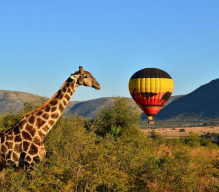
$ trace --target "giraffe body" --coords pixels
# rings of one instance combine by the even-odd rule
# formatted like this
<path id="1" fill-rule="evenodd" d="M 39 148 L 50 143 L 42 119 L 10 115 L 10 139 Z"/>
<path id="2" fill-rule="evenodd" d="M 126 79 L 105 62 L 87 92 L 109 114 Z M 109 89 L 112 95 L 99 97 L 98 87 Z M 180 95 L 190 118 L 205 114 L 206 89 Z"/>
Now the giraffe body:
<path id="1" fill-rule="evenodd" d="M 69 77 L 57 93 L 54 94 L 52 98 L 47 101 L 44 105 L 37 109 L 24 115 L 12 128 L 5 131 L 0 132 L 0 153 L 1 157 L 0 162 L 0 169 L 7 165 L 16 167 L 29 168 L 27 167 L 33 168 L 37 162 L 38 162 L 46 155 L 46 150 L 44 145 L 43 140 L 46 135 L 51 129 L 59 118 L 60 117 L 75 91 L 80 85 L 90 86 L 96 89 L 100 89 L 100 85 L 92 75 L 81 67 L 79 67 L 79 71 L 76 72 Z"/>

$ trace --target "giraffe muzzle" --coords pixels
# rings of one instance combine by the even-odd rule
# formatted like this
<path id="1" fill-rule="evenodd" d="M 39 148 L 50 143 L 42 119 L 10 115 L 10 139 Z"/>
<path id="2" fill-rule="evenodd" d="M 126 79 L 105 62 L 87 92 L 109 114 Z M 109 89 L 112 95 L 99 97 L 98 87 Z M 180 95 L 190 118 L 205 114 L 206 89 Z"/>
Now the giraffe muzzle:
<path id="1" fill-rule="evenodd" d="M 96 89 L 96 90 L 100 90 L 101 88 L 99 84 L 92 84 L 92 87 Z"/>

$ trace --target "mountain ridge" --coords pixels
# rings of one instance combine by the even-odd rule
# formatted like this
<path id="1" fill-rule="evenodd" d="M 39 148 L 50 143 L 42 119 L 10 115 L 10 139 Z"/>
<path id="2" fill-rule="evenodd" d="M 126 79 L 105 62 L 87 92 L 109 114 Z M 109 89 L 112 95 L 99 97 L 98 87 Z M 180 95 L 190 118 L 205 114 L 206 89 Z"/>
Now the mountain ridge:
<path id="1" fill-rule="evenodd" d="M 85 101 L 70 101 L 67 106 L 64 112 L 65 115 L 74 114 L 74 113 L 87 119 L 91 119 L 96 117 L 99 110 L 102 108 L 109 106 L 113 103 L 114 97 L 101 97 L 103 98 L 98 98 Z M 29 93 L 17 91 L 0 90 L 0 114 L 8 113 L 11 109 L 15 113 L 17 113 L 23 110 L 24 104 L 26 102 L 35 102 L 40 101 L 43 97 Z M 169 103 L 181 97 L 181 95 L 179 96 L 172 96 L 168 102 Z M 131 103 L 134 105 L 136 105 L 133 99 L 129 98 Z M 141 109 L 139 108 L 138 110 L 139 114 L 143 113 Z"/>
<path id="2" fill-rule="evenodd" d="M 215 118 L 219 117 L 219 86 L 219 78 L 217 78 L 203 85 L 202 85 L 190 93 L 176 100 L 171 103 L 166 107 L 162 109 L 156 117 L 156 119 L 160 119 L 158 120 L 173 118 L 179 115 L 182 115 L 190 117 L 199 115 L 200 116 L 204 118 Z"/>

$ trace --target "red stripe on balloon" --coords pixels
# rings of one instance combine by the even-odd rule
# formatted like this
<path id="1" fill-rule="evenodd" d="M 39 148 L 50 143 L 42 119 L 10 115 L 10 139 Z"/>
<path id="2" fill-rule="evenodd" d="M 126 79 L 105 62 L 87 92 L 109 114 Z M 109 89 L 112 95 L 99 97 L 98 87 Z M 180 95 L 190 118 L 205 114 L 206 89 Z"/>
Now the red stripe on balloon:
<path id="1" fill-rule="evenodd" d="M 162 108 L 162 107 L 154 109 L 152 108 L 145 107 L 141 107 L 141 108 L 147 115 L 150 114 L 157 114 Z"/>
<path id="2" fill-rule="evenodd" d="M 135 100 L 138 105 L 162 105 L 162 106 L 166 104 L 167 101 L 158 99 L 149 98 L 147 99 L 148 98 L 143 98 L 139 99 L 135 98 L 137 99 Z"/>

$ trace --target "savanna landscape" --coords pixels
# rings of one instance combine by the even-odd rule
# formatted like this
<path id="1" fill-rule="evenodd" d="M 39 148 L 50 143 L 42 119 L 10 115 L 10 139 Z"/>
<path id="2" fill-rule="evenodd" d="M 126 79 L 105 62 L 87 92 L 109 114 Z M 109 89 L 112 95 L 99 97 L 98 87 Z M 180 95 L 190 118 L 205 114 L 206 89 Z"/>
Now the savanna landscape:
<path id="1" fill-rule="evenodd" d="M 210 1 L 202 0 L 197 1 L 185 0 L 181 1 L 147 0 L 85 0 L 81 1 L 65 0 L 39 0 L 35 1 L 25 0 L 1 0 L 0 5 L 0 171 L 0 192 L 219 192 L 219 53 L 219 0 Z"/>
<path id="2" fill-rule="evenodd" d="M 36 169 L 32 170 L 15 169 L 8 167 L 0 172 L 0 191 L 6 191 L 96 191 L 186 191 L 219 191 L 219 150 L 217 145 L 211 142 L 210 138 L 200 137 L 200 133 L 197 134 L 193 132 L 188 133 L 188 129 L 201 129 L 198 127 L 189 128 L 183 127 L 186 131 L 186 136 L 175 138 L 167 139 L 161 131 L 172 132 L 172 128 L 162 128 L 154 129 L 148 128 L 144 129 L 139 129 L 141 118 L 137 108 L 132 105 L 127 98 L 117 97 L 112 104 L 100 110 L 96 118 L 92 120 L 88 120 L 75 114 L 61 117 L 51 131 L 45 138 L 45 144 L 47 151 L 46 156 L 41 163 L 37 164 Z M 1 130 L 7 129 L 13 125 L 22 115 L 42 104 L 43 103 L 26 103 L 22 111 L 15 114 L 11 112 L 1 115 L 0 120 Z M 213 128 L 203 127 L 203 130 L 208 131 Z M 176 128 L 175 132 L 179 132 L 179 128 Z"/>

